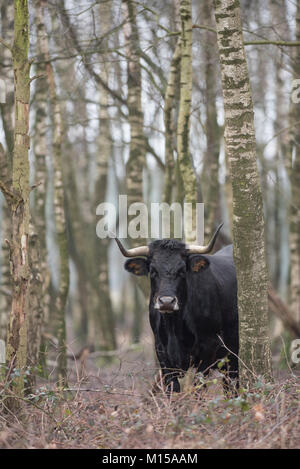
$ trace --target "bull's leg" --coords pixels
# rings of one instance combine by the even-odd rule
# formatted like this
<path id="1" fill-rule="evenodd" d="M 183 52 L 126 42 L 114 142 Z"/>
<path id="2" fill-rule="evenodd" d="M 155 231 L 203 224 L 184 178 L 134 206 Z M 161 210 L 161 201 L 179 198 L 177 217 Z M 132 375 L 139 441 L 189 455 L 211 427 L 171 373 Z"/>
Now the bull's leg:
<path id="1" fill-rule="evenodd" d="M 180 385 L 177 377 L 177 373 L 175 376 L 175 372 L 171 372 L 170 370 L 162 369 L 160 369 L 156 376 L 155 376 L 151 391 L 154 394 L 164 391 L 168 394 L 170 394 L 173 392 L 180 392 Z"/>
<path id="2" fill-rule="evenodd" d="M 180 392 L 180 386 L 178 378 L 182 373 L 178 368 L 174 367 L 169 358 L 167 353 L 167 349 L 161 344 L 156 344 L 156 351 L 157 357 L 161 367 L 160 374 L 158 383 L 154 384 L 154 389 L 159 390 L 162 386 L 166 391 L 169 395 L 173 392 Z"/>

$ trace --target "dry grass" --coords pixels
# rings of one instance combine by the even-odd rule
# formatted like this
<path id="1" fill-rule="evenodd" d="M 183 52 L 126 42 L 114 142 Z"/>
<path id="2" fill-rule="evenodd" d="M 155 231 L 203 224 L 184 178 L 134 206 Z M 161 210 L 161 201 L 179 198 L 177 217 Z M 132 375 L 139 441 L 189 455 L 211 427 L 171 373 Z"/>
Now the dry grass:
<path id="1" fill-rule="evenodd" d="M 286 378 L 277 378 L 276 384 L 268 384 L 258 381 L 252 389 L 236 398 L 224 398 L 219 376 L 211 376 L 208 381 L 208 387 L 206 391 L 189 384 L 189 379 L 185 380 L 182 392 L 169 398 L 163 393 L 154 395 L 149 392 L 155 369 L 147 351 L 142 351 L 139 356 L 136 352 L 123 353 L 118 362 L 105 367 L 97 367 L 92 361 L 87 365 L 88 372 L 80 380 L 78 368 L 72 362 L 73 370 L 69 382 L 72 390 L 63 397 L 57 392 L 54 383 L 41 383 L 35 394 L 35 398 L 23 404 L 23 415 L 17 417 L 6 413 L 2 405 L 0 413 L 0 448 L 151 448 L 155 449 L 168 448 L 300 448 L 300 378 L 290 373 Z"/>

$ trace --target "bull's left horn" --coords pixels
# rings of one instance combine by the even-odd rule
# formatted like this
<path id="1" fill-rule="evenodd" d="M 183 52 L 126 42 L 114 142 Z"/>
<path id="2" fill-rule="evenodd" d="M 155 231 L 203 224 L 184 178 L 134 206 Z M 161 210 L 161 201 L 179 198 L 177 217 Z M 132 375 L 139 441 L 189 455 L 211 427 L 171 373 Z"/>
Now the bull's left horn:
<path id="1" fill-rule="evenodd" d="M 149 253 L 149 247 L 147 246 L 141 246 L 134 248 L 126 250 L 120 241 L 117 237 L 114 237 L 115 241 L 116 241 L 119 248 L 123 256 L 131 258 L 131 257 L 140 256 L 147 256 Z"/>
<path id="2" fill-rule="evenodd" d="M 210 241 L 206 246 L 194 245 L 187 245 L 187 249 L 190 255 L 191 254 L 197 254 L 195 253 L 202 254 L 209 253 L 213 248 L 217 237 L 219 232 L 221 229 L 223 225 L 223 223 L 219 225 L 215 232 Z"/>

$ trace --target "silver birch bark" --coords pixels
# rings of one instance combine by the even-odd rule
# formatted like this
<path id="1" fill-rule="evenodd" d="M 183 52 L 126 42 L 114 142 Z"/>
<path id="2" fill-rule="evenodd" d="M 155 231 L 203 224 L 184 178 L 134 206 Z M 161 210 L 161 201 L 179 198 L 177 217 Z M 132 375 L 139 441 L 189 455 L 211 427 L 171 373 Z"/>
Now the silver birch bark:
<path id="1" fill-rule="evenodd" d="M 176 80 L 177 82 L 181 55 L 181 41 L 178 39 L 171 63 L 165 96 L 164 109 L 165 140 L 165 171 L 164 186 L 163 201 L 171 205 L 173 198 L 173 188 L 175 184 L 175 171 L 174 148 L 174 139 L 176 132 L 174 121 L 174 117 L 176 97 Z"/>
<path id="2" fill-rule="evenodd" d="M 196 219 L 195 212 L 197 200 L 197 182 L 189 147 L 190 118 L 192 91 L 192 21 L 191 0 L 180 0 L 180 7 L 181 29 L 181 52 L 180 75 L 180 99 L 178 120 L 177 133 L 177 147 L 179 166 L 183 182 L 185 198 L 185 202 L 191 204 L 192 208 L 192 227 L 185 226 L 185 242 L 192 243 L 196 241 Z"/>
<path id="3" fill-rule="evenodd" d="M 130 144 L 129 159 L 126 166 L 127 191 L 128 197 L 128 205 L 135 202 L 143 202 L 143 170 L 145 162 L 144 136 L 143 121 L 144 121 L 141 103 L 141 71 L 139 53 L 139 38 L 136 20 L 136 8 L 135 3 L 131 0 L 123 0 L 123 7 L 124 19 L 127 20 L 124 26 L 124 33 L 126 44 L 126 50 L 128 58 L 127 72 L 128 98 L 127 96 L 128 112 L 128 119 L 130 127 Z M 139 240 L 140 244 L 144 244 L 144 240 Z"/>
<path id="4" fill-rule="evenodd" d="M 6 146 L 6 151 L 1 144 L 0 153 L 0 172 L 2 180 L 8 188 L 11 184 L 11 179 L 14 137 L 13 122 L 14 98 L 14 78 L 13 67 L 11 67 L 11 52 L 5 47 L 1 47 L 1 61 L 3 65 L 1 68 L 1 77 L 5 83 L 5 102 L 0 102 L 0 108 Z M 7 324 L 11 307 L 11 283 L 9 253 L 9 244 L 4 240 L 10 240 L 11 236 L 11 220 L 9 208 L 7 204 L 3 204 L 2 209 L 2 217 L 1 224 L 2 234 L 1 257 L 1 286 L 7 294 L 0 295 L 0 337 L 6 341 Z M 1 6 L 1 29 L 3 38 L 10 44 L 13 42 L 14 28 L 14 5 L 12 1 L 11 3 L 6 3 Z"/>
<path id="5" fill-rule="evenodd" d="M 62 124 L 61 111 L 57 93 L 54 71 L 51 63 L 49 60 L 49 48 L 44 19 L 44 1 L 40 0 L 37 10 L 39 15 L 40 27 L 43 32 L 44 39 L 41 43 L 42 48 L 42 52 L 46 62 L 46 71 L 49 89 L 49 97 L 53 130 L 53 161 L 54 177 L 54 210 L 57 240 L 59 252 L 59 287 L 55 303 L 56 317 L 56 331 L 58 342 L 58 355 L 57 360 L 58 366 L 57 370 L 59 387 L 67 385 L 67 370 L 66 337 L 65 313 L 69 287 L 69 265 L 65 208 L 65 198 L 63 177 L 62 170 Z"/>
<path id="6" fill-rule="evenodd" d="M 203 178 L 203 196 L 205 207 L 205 235 L 208 239 L 214 230 L 217 219 L 217 211 L 219 203 L 219 164 L 220 142 L 220 132 L 217 120 L 216 97 L 217 86 L 216 53 L 216 36 L 210 31 L 205 31 L 204 35 L 205 39 L 204 55 L 205 77 L 205 95 L 206 117 L 206 126 L 205 124 L 207 146 L 204 157 Z M 212 3 L 208 1 L 203 3 L 202 13 L 205 24 L 212 24 Z"/>
<path id="7" fill-rule="evenodd" d="M 296 321 L 300 324 L 300 205 L 300 139 L 299 134 L 300 111 L 300 104 L 292 101 L 290 111 L 291 124 L 298 123 L 298 125 L 291 128 L 289 141 L 289 161 L 291 189 L 291 195 L 292 197 L 290 215 L 290 290 L 291 308 L 294 314 Z M 300 48 L 296 47 L 294 53 L 292 62 L 293 74 L 293 78 L 299 80 L 300 76 Z M 296 26 L 296 40 L 300 41 L 300 0 L 297 1 Z"/>
<path id="8" fill-rule="evenodd" d="M 103 341 L 102 345 L 104 349 L 111 350 L 116 348 L 115 324 L 110 296 L 109 285 L 109 275 L 108 256 L 109 238 L 101 240 L 96 238 L 95 252 L 97 253 L 95 278 L 97 279 L 97 296 L 98 300 L 94 312 L 94 320 L 99 329 Z M 108 110 L 109 104 L 109 92 L 102 87 L 100 90 L 100 109 L 99 113 L 100 121 L 100 130 L 98 144 L 98 153 L 96 162 L 97 166 L 97 176 L 95 188 L 95 199 L 94 208 L 99 203 L 104 202 L 106 197 L 109 163 L 112 152 L 112 144 L 110 124 L 110 118 Z M 109 61 L 111 56 L 105 51 L 109 48 L 107 39 L 102 45 L 102 64 L 100 72 L 101 81 L 108 83 L 111 67 Z M 109 4 L 101 4 L 99 8 L 100 12 L 100 25 L 102 34 L 109 30 L 112 18 L 111 5 Z"/>
<path id="9" fill-rule="evenodd" d="M 233 227 L 234 257 L 237 274 L 240 342 L 240 358 L 241 380 L 243 385 L 253 381 L 253 374 L 262 375 L 271 380 L 272 372 L 268 325 L 268 319 L 267 274 L 264 241 L 264 224 L 262 200 L 256 158 L 256 146 L 252 100 L 247 65 L 243 43 L 242 28 L 240 16 L 239 0 L 214 0 L 218 44 L 221 67 L 223 93 L 225 112 L 225 138 L 227 151 L 230 164 L 233 193 Z"/>
<path id="10" fill-rule="evenodd" d="M 130 139 L 129 158 L 126 164 L 126 190 L 128 198 L 128 207 L 133 203 L 141 203 L 144 201 L 143 192 L 143 171 L 145 164 L 146 155 L 144 129 L 144 118 L 141 101 L 141 91 L 142 87 L 141 78 L 141 72 L 139 48 L 139 35 L 136 16 L 136 3 L 132 0 L 122 0 L 123 12 L 123 16 L 126 21 L 123 28 L 127 59 L 127 86 L 128 92 L 127 96 L 128 116 L 128 120 L 130 127 Z M 144 294 L 147 295 L 149 290 L 147 279 L 141 277 L 133 280 L 138 283 Z M 134 314 L 136 323 L 140 325 L 140 318 L 135 316 L 142 313 L 135 308 Z M 134 243 L 143 245 L 148 242 L 143 238 L 137 238 Z M 135 340 L 141 334 L 136 332 Z M 130 222 L 130 216 L 128 221 Z"/>

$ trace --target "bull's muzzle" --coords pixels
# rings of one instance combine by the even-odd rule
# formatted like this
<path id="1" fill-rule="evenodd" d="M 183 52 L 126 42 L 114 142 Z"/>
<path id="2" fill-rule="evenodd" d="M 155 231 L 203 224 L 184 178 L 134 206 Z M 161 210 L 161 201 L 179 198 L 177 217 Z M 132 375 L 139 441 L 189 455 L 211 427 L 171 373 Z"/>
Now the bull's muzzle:
<path id="1" fill-rule="evenodd" d="M 155 305 L 155 309 L 157 309 L 162 313 L 170 313 L 178 310 L 179 309 L 178 302 L 177 298 L 173 296 L 158 296 L 156 300 Z"/>

